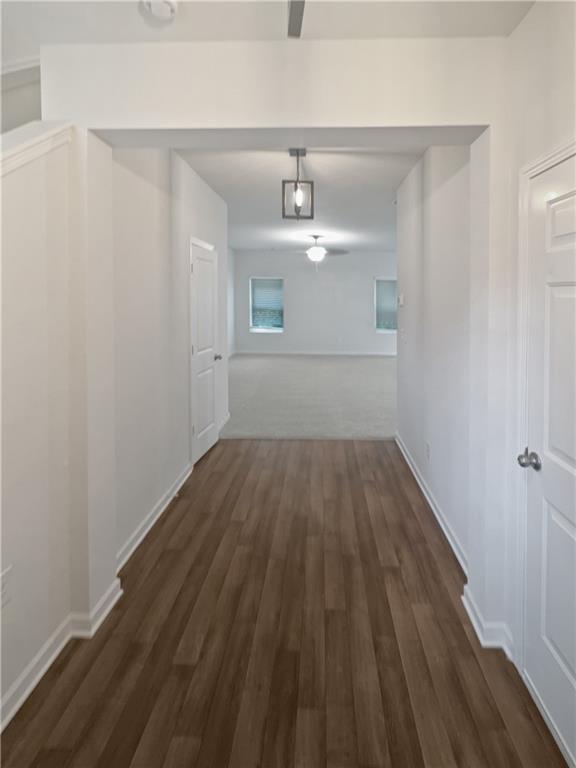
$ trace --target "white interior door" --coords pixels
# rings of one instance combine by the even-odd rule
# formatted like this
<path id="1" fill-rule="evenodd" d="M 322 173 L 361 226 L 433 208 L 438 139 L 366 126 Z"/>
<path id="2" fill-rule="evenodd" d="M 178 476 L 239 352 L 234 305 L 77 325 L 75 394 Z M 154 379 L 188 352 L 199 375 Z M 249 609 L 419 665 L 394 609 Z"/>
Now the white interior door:
<path id="1" fill-rule="evenodd" d="M 216 366 L 221 357 L 217 351 L 217 257 L 216 251 L 192 245 L 190 252 L 190 300 L 191 378 L 191 437 L 192 461 L 196 462 L 218 441 L 218 433 L 216 409 Z"/>
<path id="2" fill-rule="evenodd" d="M 532 179 L 530 185 L 528 235 L 530 266 L 528 368 L 528 433 L 530 457 L 525 456 L 528 485 L 524 673 L 528 684 L 557 733 L 566 753 L 574 760 L 576 753 L 576 390 L 575 363 L 576 337 L 576 160 L 573 156 Z"/>

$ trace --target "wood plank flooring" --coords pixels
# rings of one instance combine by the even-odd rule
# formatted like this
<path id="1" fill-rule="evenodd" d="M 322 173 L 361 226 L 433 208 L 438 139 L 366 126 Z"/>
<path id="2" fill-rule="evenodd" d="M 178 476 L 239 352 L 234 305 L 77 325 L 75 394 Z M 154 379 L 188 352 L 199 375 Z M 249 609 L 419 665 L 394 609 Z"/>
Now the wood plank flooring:
<path id="1" fill-rule="evenodd" d="M 390 442 L 239 441 L 220 442 L 197 466 L 180 493 L 122 571 L 124 595 L 92 641 L 71 641 L 1 737 L 4 768 L 318 768 L 400 768 L 470 766 L 492 768 L 553 768 L 565 764 L 516 671 L 500 651 L 481 650 L 461 603 L 464 576 L 396 446 Z"/>

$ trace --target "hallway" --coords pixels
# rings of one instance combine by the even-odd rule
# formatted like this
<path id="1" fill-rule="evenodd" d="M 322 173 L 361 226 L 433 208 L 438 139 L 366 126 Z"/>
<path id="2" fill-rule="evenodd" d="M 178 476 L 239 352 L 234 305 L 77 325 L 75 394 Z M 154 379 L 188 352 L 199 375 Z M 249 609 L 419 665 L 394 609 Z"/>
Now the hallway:
<path id="1" fill-rule="evenodd" d="M 394 442 L 222 441 L 201 461 L 175 500 L 121 572 L 124 595 L 92 641 L 72 640 L 1 736 L 4 768 L 46 767 L 71 768 L 141 768 L 282 766 L 339 767 L 469 766 L 551 768 L 565 764 L 516 671 L 500 651 L 482 650 L 460 601 L 464 576 Z"/>

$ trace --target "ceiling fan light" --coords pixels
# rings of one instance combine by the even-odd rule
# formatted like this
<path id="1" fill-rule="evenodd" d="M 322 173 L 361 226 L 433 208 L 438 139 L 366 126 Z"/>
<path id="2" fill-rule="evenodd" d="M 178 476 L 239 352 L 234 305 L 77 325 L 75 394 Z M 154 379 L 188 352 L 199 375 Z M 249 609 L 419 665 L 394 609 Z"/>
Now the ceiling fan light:
<path id="1" fill-rule="evenodd" d="M 323 261 L 328 251 L 323 246 L 315 245 L 307 249 L 306 253 L 310 261 L 317 263 Z"/>

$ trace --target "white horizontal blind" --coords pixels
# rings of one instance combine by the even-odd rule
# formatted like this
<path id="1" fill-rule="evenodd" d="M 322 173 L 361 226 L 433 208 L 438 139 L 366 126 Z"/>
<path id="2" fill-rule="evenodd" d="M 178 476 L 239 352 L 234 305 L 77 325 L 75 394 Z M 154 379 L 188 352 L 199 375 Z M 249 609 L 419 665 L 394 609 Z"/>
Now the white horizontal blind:
<path id="1" fill-rule="evenodd" d="M 397 285 L 396 280 L 376 279 L 375 284 L 375 303 L 376 325 L 376 330 L 397 330 Z"/>
<path id="2" fill-rule="evenodd" d="M 251 328 L 266 330 L 282 330 L 284 325 L 283 288 L 283 279 L 275 278 L 251 278 L 250 284 L 251 306 Z"/>

